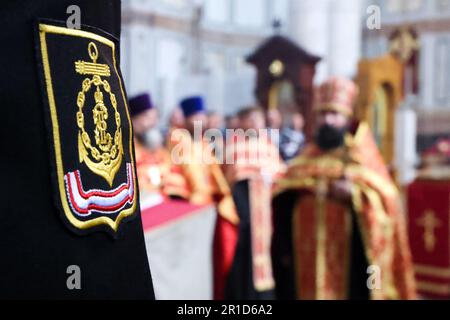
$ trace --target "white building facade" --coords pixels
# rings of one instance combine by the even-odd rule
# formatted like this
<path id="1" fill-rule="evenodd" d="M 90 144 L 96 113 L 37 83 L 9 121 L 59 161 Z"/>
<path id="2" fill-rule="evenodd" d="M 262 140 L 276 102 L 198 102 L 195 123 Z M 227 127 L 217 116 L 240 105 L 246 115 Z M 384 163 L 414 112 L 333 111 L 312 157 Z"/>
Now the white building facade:
<path id="1" fill-rule="evenodd" d="M 278 19 L 282 26 L 276 31 L 292 39 L 311 53 L 323 58 L 318 67 L 315 83 L 319 83 L 331 75 L 354 76 L 361 53 L 361 15 L 362 11 L 361 0 L 143 0 L 122 0 L 122 52 L 121 65 L 129 97 L 144 92 L 149 92 L 162 114 L 163 121 L 184 96 L 200 94 L 205 97 L 209 109 L 218 111 L 224 114 L 230 114 L 236 111 L 242 106 L 256 102 L 254 94 L 256 72 L 244 59 L 266 38 L 274 34 L 273 22 Z"/>
<path id="2" fill-rule="evenodd" d="M 287 18 L 289 0 L 272 1 L 264 0 L 208 0 L 204 1 L 184 0 L 124 0 L 122 6 L 122 68 L 129 96 L 145 92 L 150 92 L 164 119 L 183 97 L 191 95 L 201 95 L 205 97 L 209 109 L 218 111 L 224 114 L 234 113 L 241 106 L 255 102 L 254 94 L 255 71 L 250 65 L 246 64 L 245 59 L 259 43 L 272 34 L 272 23 L 276 18 L 286 22 Z M 198 8 L 202 8 L 201 15 Z"/>

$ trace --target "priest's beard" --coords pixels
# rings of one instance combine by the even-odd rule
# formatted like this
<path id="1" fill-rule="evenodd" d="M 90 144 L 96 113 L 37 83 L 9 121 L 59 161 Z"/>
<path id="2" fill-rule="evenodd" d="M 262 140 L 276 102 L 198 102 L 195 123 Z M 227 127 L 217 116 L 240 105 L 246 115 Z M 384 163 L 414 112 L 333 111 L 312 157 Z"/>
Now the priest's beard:
<path id="1" fill-rule="evenodd" d="M 153 150 L 160 148 L 163 144 L 163 137 L 161 133 L 158 128 L 152 128 L 141 134 L 139 138 L 140 142 L 144 144 L 148 149 Z"/>
<path id="2" fill-rule="evenodd" d="M 345 137 L 346 132 L 347 134 L 348 128 L 346 127 L 342 128 L 338 128 L 325 124 L 320 127 L 315 137 L 315 141 L 321 150 L 325 151 L 329 151 L 340 147 L 344 145 Z"/>

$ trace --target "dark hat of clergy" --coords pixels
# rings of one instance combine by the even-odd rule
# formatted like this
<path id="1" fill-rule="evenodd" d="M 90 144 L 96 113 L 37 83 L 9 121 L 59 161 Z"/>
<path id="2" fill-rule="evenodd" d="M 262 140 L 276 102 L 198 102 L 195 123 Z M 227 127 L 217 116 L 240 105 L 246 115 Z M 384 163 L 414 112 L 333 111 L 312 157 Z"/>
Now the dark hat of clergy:
<path id="1" fill-rule="evenodd" d="M 180 105 L 184 115 L 186 118 L 195 114 L 205 112 L 205 107 L 203 98 L 199 96 L 194 96 L 185 99 L 181 101 Z"/>
<path id="2" fill-rule="evenodd" d="M 129 100 L 129 104 L 130 114 L 133 117 L 138 115 L 145 111 L 152 109 L 154 107 L 151 98 L 149 94 L 145 93 L 134 97 Z"/>

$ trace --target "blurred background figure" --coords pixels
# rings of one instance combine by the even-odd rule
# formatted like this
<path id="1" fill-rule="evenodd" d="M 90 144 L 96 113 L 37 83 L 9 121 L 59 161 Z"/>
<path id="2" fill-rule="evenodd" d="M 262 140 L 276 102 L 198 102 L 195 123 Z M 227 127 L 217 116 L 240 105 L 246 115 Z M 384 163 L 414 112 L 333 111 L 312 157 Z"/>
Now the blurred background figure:
<path id="1" fill-rule="evenodd" d="M 225 121 L 225 125 L 226 129 L 238 129 L 239 127 L 239 119 L 237 115 L 233 114 L 234 115 L 230 115 L 226 116 Z"/>
<path id="2" fill-rule="evenodd" d="M 299 154 L 305 145 L 306 139 L 303 131 L 304 127 L 304 118 L 299 112 L 295 112 L 290 115 L 289 119 L 287 119 L 287 127 L 284 128 L 281 133 L 280 144 L 280 151 L 283 161 L 290 161 Z"/>
<path id="3" fill-rule="evenodd" d="M 214 205 L 217 210 L 217 217 L 214 235 L 213 248 L 214 282 L 214 298 L 219 299 L 224 299 L 226 278 L 230 269 L 236 245 L 236 230 L 239 220 L 229 186 L 218 163 L 209 146 L 202 135 L 207 123 L 206 107 L 203 98 L 198 96 L 184 98 L 180 103 L 185 119 L 185 123 L 188 134 L 184 133 L 176 140 L 172 140 L 171 150 L 182 148 L 183 157 L 181 162 L 178 166 L 189 187 L 186 200 L 196 205 Z"/>
<path id="4" fill-rule="evenodd" d="M 133 127 L 135 136 L 139 143 L 151 149 L 155 143 L 158 144 L 158 138 L 154 138 L 158 135 L 153 134 L 154 131 L 158 131 L 158 111 L 154 106 L 151 99 L 149 94 L 141 94 L 131 99 L 129 104 Z"/>
<path id="5" fill-rule="evenodd" d="M 162 130 L 165 144 L 167 146 L 169 142 L 171 136 L 174 130 L 184 128 L 185 124 L 185 120 L 184 117 L 183 112 L 180 107 L 175 107 L 171 113 L 168 121 L 168 125 Z"/>
<path id="6" fill-rule="evenodd" d="M 279 110 L 277 109 L 272 109 L 267 112 L 267 127 L 273 129 L 281 129 L 281 128 L 283 124 L 283 119 L 281 114 Z"/>
<path id="7" fill-rule="evenodd" d="M 164 147 L 162 134 L 158 127 L 158 111 L 154 106 L 149 94 L 142 94 L 130 99 L 129 105 L 132 123 L 134 128 L 136 165 L 141 198 L 141 205 L 153 204 L 162 202 L 162 196 L 165 178 L 170 173 L 170 159 L 168 151 Z"/>
<path id="8" fill-rule="evenodd" d="M 207 111 L 206 111 L 203 98 L 198 96 L 190 97 L 182 100 L 180 104 L 182 109 L 185 121 L 184 124 L 184 128 L 188 130 L 190 134 L 192 139 L 203 139 L 203 132 L 207 129 L 208 121 Z M 196 128 L 199 131 L 195 132 Z M 197 135 L 194 134 L 197 133 Z"/>
<path id="9" fill-rule="evenodd" d="M 272 270 L 272 265 L 270 251 L 272 232 L 272 216 L 271 203 L 273 182 L 283 173 L 284 167 L 277 148 L 271 142 L 266 135 L 257 134 L 266 127 L 264 111 L 259 107 L 245 107 L 238 114 L 241 128 L 248 133 L 243 136 L 237 135 L 236 139 L 227 144 L 227 156 L 229 152 L 233 163 L 224 165 L 225 175 L 232 189 L 233 197 L 239 217 L 239 228 L 236 235 L 237 239 L 237 245 L 231 269 L 228 275 L 225 290 L 225 298 L 246 300 L 275 299 L 274 290 L 275 285 Z"/>
<path id="10" fill-rule="evenodd" d="M 266 115 L 268 132 L 269 136 L 271 139 L 273 144 L 279 148 L 280 146 L 280 139 L 281 131 L 283 123 L 283 119 L 279 109 L 275 108 L 276 109 L 271 109 L 267 111 Z"/>
<path id="11" fill-rule="evenodd" d="M 169 127 L 172 128 L 180 128 L 184 127 L 184 117 L 183 112 L 180 107 L 176 107 L 172 112 L 169 119 Z"/>
<path id="12" fill-rule="evenodd" d="M 193 203 L 200 205 L 214 203 L 218 199 L 218 203 L 229 195 L 229 189 L 211 149 L 203 135 L 206 128 L 208 118 L 206 109 L 203 98 L 199 96 L 184 98 L 180 103 L 185 119 L 185 128 L 187 131 L 179 131 L 172 137 L 170 145 L 170 150 L 179 149 L 183 157 L 178 165 L 181 169 L 190 187 L 188 200 Z"/>
<path id="13" fill-rule="evenodd" d="M 274 217 L 273 256 L 277 295 L 281 299 L 316 299 L 320 300 L 371 299 L 414 299 L 416 295 L 414 275 L 403 210 L 398 200 L 398 192 L 366 123 L 353 122 L 353 104 L 357 94 L 357 87 L 353 82 L 344 78 L 331 78 L 319 87 L 318 103 L 315 108 L 317 122 L 315 139 L 292 163 L 286 175 L 279 183 L 274 200 Z M 372 290 L 366 283 L 368 268 L 376 264 L 382 271 L 377 290 Z M 378 220 L 377 215 L 390 218 Z"/>
<path id="14" fill-rule="evenodd" d="M 266 128 L 266 123 L 264 115 L 264 112 L 262 108 L 258 106 L 254 107 L 248 107 L 241 109 L 237 115 L 239 122 L 239 128 L 243 129 L 244 131 L 251 130 L 257 133 L 261 130 Z"/>
<path id="15" fill-rule="evenodd" d="M 224 153 L 224 147 L 226 135 L 224 124 L 224 118 L 219 112 L 215 111 L 209 111 L 208 114 L 207 126 L 207 130 L 211 130 L 205 133 L 205 137 L 209 142 L 210 147 L 213 153 L 216 157 L 219 160 L 223 159 Z"/>
<path id="16" fill-rule="evenodd" d="M 155 151 L 161 149 L 163 146 L 163 136 L 158 126 L 159 124 L 159 113 L 153 103 L 149 94 L 142 94 L 131 99 L 129 104 L 131 117 L 133 125 L 135 137 L 137 141 L 137 149 L 146 149 L 150 151 Z"/>
<path id="17" fill-rule="evenodd" d="M 218 129 L 222 131 L 224 128 L 224 119 L 222 115 L 219 112 L 215 111 L 210 111 L 209 113 L 208 111 L 208 116 L 207 129 Z"/>

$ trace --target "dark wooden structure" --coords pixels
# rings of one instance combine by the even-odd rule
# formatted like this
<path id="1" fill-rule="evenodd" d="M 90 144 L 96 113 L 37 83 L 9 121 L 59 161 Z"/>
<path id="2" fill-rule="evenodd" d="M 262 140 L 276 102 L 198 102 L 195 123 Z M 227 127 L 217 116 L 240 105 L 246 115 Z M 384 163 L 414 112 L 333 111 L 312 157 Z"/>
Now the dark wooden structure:
<path id="1" fill-rule="evenodd" d="M 316 66 L 321 58 L 308 53 L 289 39 L 279 35 L 275 35 L 268 39 L 247 58 L 247 62 L 253 65 L 257 68 L 257 73 L 256 96 L 260 104 L 267 109 L 278 108 L 279 96 L 284 83 L 290 85 L 293 97 L 293 105 L 288 109 L 293 111 L 297 110 L 301 112 L 305 119 L 305 134 L 310 138 L 313 131 L 313 112 L 312 112 L 314 92 L 313 79 L 315 75 Z"/>

